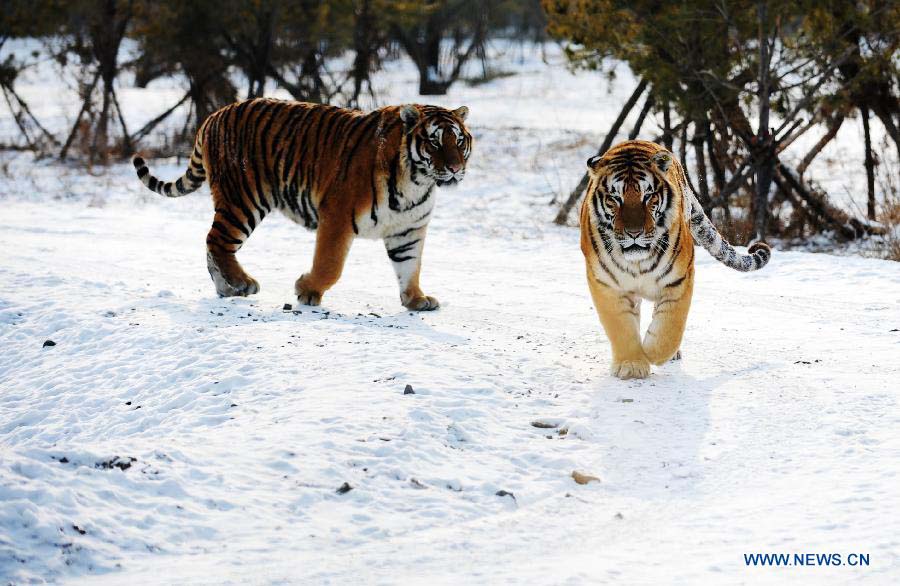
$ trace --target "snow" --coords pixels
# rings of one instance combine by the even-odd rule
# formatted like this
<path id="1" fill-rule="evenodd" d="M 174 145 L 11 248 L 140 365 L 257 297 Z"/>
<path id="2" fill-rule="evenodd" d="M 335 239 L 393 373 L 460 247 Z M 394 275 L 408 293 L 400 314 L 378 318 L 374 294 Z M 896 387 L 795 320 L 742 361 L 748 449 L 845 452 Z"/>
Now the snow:
<path id="1" fill-rule="evenodd" d="M 728 270 L 698 248 L 696 287 L 680 362 L 667 364 L 645 381 L 620 381 L 609 376 L 610 350 L 590 302 L 576 229 L 552 226 L 550 201 L 580 177 L 584 162 L 631 85 L 624 72 L 610 95 L 583 90 L 604 78 L 562 70 L 545 64 L 535 56 L 508 66 L 519 73 L 476 87 L 457 85 L 437 104 L 470 106 L 475 146 L 466 178 L 458 188 L 440 190 L 425 252 L 422 288 L 443 303 L 439 312 L 412 315 L 400 306 L 392 270 L 380 243 L 360 240 L 353 245 L 343 277 L 317 309 L 295 305 L 292 283 L 310 264 L 314 235 L 281 217 L 269 217 L 240 253 L 241 262 L 262 286 L 257 296 L 219 300 L 206 272 L 204 241 L 212 216 L 207 187 L 186 198 L 168 200 L 143 189 L 128 163 L 93 171 L 4 153 L 0 226 L 0 538 L 0 577 L 5 584 L 473 583 L 896 583 L 900 577 L 900 440 L 896 382 L 900 373 L 900 264 L 871 259 L 776 251 L 765 270 L 747 275 Z M 756 552 L 870 553 L 870 567 L 746 567 L 743 555 Z M 394 65 L 383 80 L 395 102 L 416 100 L 414 70 Z M 172 94 L 150 87 L 128 106 L 155 112 Z M 175 177 L 183 167 L 175 160 L 150 164 L 159 177 Z M 601 479 L 581 486 L 571 478 L 573 470 Z"/>

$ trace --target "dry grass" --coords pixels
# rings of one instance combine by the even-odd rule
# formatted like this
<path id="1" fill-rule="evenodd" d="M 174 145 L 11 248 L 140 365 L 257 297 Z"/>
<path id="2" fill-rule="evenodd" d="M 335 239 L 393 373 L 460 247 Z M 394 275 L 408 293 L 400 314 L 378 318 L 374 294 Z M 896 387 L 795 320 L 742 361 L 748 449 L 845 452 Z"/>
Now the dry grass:
<path id="1" fill-rule="evenodd" d="M 882 201 L 878 207 L 877 220 L 884 226 L 885 232 L 882 238 L 882 245 L 879 251 L 879 257 L 900 262 L 900 184 L 898 184 L 897 166 L 900 161 L 891 161 L 889 156 L 882 160 L 876 175 L 877 191 L 882 194 Z M 889 146 L 886 136 L 884 146 Z M 884 149 L 889 153 L 892 151 Z"/>
<path id="2" fill-rule="evenodd" d="M 881 254 L 883 258 L 900 262 L 900 196 L 896 189 L 888 195 L 887 194 L 881 207 L 878 219 L 881 224 L 885 227 L 885 233 L 883 237 L 883 245 L 881 250 Z"/>

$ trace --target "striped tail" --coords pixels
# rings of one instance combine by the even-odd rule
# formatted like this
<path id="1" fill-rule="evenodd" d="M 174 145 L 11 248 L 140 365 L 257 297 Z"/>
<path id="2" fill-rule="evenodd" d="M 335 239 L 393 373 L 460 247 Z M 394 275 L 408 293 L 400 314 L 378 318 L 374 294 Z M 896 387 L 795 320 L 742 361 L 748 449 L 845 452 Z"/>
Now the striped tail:
<path id="1" fill-rule="evenodd" d="M 164 182 L 152 175 L 144 159 L 137 155 L 133 156 L 133 164 L 137 172 L 137 176 L 148 189 L 155 192 L 168 197 L 180 197 L 196 191 L 206 179 L 206 173 L 202 163 L 202 154 L 199 147 L 195 145 L 188 168 L 182 176 L 173 182 Z"/>
<path id="2" fill-rule="evenodd" d="M 696 242 L 703 246 L 716 260 L 733 269 L 743 272 L 759 270 L 767 264 L 771 256 L 771 248 L 763 242 L 758 242 L 751 245 L 748 250 L 748 254 L 740 254 L 718 231 L 706 215 L 696 199 L 692 198 L 690 220 L 691 232 Z"/>

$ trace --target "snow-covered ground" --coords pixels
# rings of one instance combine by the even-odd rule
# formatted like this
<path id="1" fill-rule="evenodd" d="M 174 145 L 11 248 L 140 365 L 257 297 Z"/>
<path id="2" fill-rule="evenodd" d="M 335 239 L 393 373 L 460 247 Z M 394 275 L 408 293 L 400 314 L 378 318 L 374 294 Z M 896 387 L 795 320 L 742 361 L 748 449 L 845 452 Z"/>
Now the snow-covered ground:
<path id="1" fill-rule="evenodd" d="M 697 285 L 680 363 L 666 364 L 645 381 L 620 381 L 609 376 L 609 348 L 590 303 L 576 229 L 552 226 L 549 200 L 572 184 L 631 84 L 624 71 L 610 94 L 601 76 L 567 74 L 553 52 L 548 67 L 533 55 L 508 65 L 520 73 L 477 87 L 455 86 L 441 104 L 470 106 L 476 145 L 466 179 L 458 188 L 441 190 L 426 249 L 422 286 L 444 304 L 437 313 L 411 314 L 400 307 L 392 271 L 380 242 L 356 241 L 344 275 L 320 308 L 286 312 L 294 280 L 310 263 L 314 235 L 278 216 L 267 219 L 239 255 L 263 290 L 251 298 L 217 299 L 206 271 L 204 241 L 212 217 L 207 188 L 188 198 L 167 201 L 143 189 L 126 163 L 97 175 L 20 155 L 3 155 L 0 199 L 0 584 L 569 583 L 573 584 L 896 583 L 900 580 L 900 407 L 900 263 L 776 250 L 770 265 L 753 275 L 729 271 L 698 250 Z M 840 553 L 841 567 L 747 567 L 744 553 Z M 384 76 L 391 102 L 416 101 L 414 72 L 397 64 Z M 166 90 L 150 87 L 127 102 L 154 112 Z M 173 178 L 181 168 L 175 161 L 155 163 L 154 173 Z M 851 553 L 869 554 L 869 567 L 847 566 Z M 584 486 L 573 482 L 573 470 L 600 478 Z"/>

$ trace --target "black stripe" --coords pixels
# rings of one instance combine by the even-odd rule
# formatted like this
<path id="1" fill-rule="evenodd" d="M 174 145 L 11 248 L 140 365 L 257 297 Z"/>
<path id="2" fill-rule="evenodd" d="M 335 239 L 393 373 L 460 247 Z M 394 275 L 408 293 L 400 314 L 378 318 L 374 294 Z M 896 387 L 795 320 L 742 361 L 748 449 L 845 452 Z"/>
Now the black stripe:
<path id="1" fill-rule="evenodd" d="M 421 239 L 415 239 L 399 246 L 392 248 L 387 251 L 389 257 L 392 262 L 398 263 L 415 258 L 415 256 L 401 256 L 404 254 L 410 252 L 413 248 Z"/>
<path id="2" fill-rule="evenodd" d="M 661 237 L 660 237 L 658 245 L 656 249 L 657 253 L 656 258 L 652 264 L 644 273 L 649 273 L 655 270 L 665 255 L 667 251 L 669 243 L 669 233 L 667 232 Z"/>
<path id="3" fill-rule="evenodd" d="M 288 174 L 285 175 L 285 180 L 291 187 L 295 196 L 299 193 L 301 189 L 309 187 L 308 174 L 307 169 L 314 164 L 315 159 L 311 158 L 307 161 L 305 160 L 307 153 L 310 149 L 307 137 L 312 129 L 321 125 L 324 114 L 319 108 L 310 108 L 310 117 L 319 114 L 308 124 L 304 124 L 302 132 L 292 137 L 289 155 L 296 152 L 293 145 L 297 142 L 299 151 L 294 158 L 294 169 L 290 169 Z"/>
<path id="4" fill-rule="evenodd" d="M 377 205 L 378 207 L 377 198 L 378 192 L 376 182 L 376 173 L 373 169 L 373 172 L 371 181 L 372 187 L 372 203 L 371 207 L 370 216 L 374 224 L 377 226 L 378 221 L 377 212 Z"/>
<path id="5" fill-rule="evenodd" d="M 419 230 L 425 226 L 413 226 L 401 232 L 389 236 L 386 238 L 399 238 L 407 235 L 414 231 Z"/>
<path id="6" fill-rule="evenodd" d="M 612 278 L 616 286 L 621 285 L 615 275 L 604 262 L 600 252 L 598 244 L 596 241 L 595 235 L 592 229 L 589 234 L 591 243 L 597 257 L 598 264 L 602 270 Z"/>
<path id="7" fill-rule="evenodd" d="M 263 205 L 266 209 L 265 213 L 267 214 L 272 211 L 272 206 L 269 202 L 262 184 L 263 177 L 267 164 L 265 139 L 262 133 L 263 127 L 259 124 L 259 120 L 275 107 L 273 102 L 267 101 L 258 109 L 256 118 L 254 120 L 254 127 L 251 138 L 251 165 L 254 176 L 254 180 L 257 198 Z M 271 116 L 267 122 L 271 122 Z"/>
<path id="8" fill-rule="evenodd" d="M 238 127 L 237 140 L 235 144 L 236 156 L 234 160 L 242 163 L 246 160 L 252 159 L 254 154 L 252 150 L 248 149 L 247 133 L 251 126 L 250 116 L 259 111 L 259 100 L 247 100 L 238 106 L 235 123 Z M 265 217 L 266 213 L 259 203 L 253 188 L 250 183 L 246 171 L 241 163 L 241 171 L 236 173 L 240 184 L 242 194 L 249 200 L 260 216 L 260 221 Z M 246 218 L 251 229 L 255 229 L 257 222 L 253 213 Z"/>
<path id="9" fill-rule="evenodd" d="M 381 119 L 381 112 L 374 112 L 367 115 L 371 117 L 366 123 L 361 126 L 359 134 L 355 142 L 347 155 L 343 157 L 342 179 L 346 179 L 348 174 L 356 151 L 363 143 L 368 144 L 372 144 L 365 139 L 373 126 L 377 126 Z"/>
<path id="10" fill-rule="evenodd" d="M 612 289 L 614 287 L 596 276 L 597 275 L 592 275 L 595 282 L 596 282 L 602 286 Z"/>
<path id="11" fill-rule="evenodd" d="M 269 160 L 269 143 L 266 139 L 270 131 L 272 125 L 280 113 L 280 111 L 273 111 L 259 132 L 259 145 L 260 151 L 257 164 L 256 163 L 257 176 L 264 175 L 269 186 L 269 193 L 274 201 L 274 206 L 278 208 L 282 207 L 279 196 L 279 186 L 275 180 L 274 169 Z M 270 102 L 271 110 L 279 110 L 277 102 Z"/>
<path id="12" fill-rule="evenodd" d="M 679 247 L 681 239 L 682 231 L 679 226 L 679 230 L 676 236 L 676 240 L 672 250 L 671 256 L 666 268 L 663 271 L 656 279 L 657 283 L 671 272 L 678 255 L 679 251 Z"/>
<path id="13" fill-rule="evenodd" d="M 190 182 L 194 184 L 198 184 L 202 183 L 204 179 L 193 174 L 191 168 L 188 168 L 186 172 L 185 171 L 185 176 Z"/>
<path id="14" fill-rule="evenodd" d="M 628 274 L 632 276 L 638 276 L 632 270 L 620 264 L 613 254 L 609 253 L 607 256 L 614 266 L 620 271 Z M 605 249 L 610 250 L 614 249 L 609 235 L 603 231 L 599 231 L 600 236 L 604 244 Z"/>
<path id="15" fill-rule="evenodd" d="M 682 283 L 687 277 L 687 275 L 686 275 L 672 282 L 665 285 L 663 286 L 666 288 L 671 288 L 676 287 Z"/>
<path id="16" fill-rule="evenodd" d="M 235 239 L 229 235 L 224 226 L 219 223 L 214 221 L 212 227 L 220 234 L 220 238 L 229 244 L 241 246 L 244 241 Z"/>
<path id="17" fill-rule="evenodd" d="M 431 195 L 433 190 L 433 186 L 428 189 L 422 198 L 416 202 L 415 202 L 410 205 L 406 206 L 403 210 L 405 212 L 409 211 L 425 203 L 429 199 Z"/>
<path id="18" fill-rule="evenodd" d="M 215 211 L 217 214 L 221 215 L 223 219 L 233 226 L 237 228 L 242 232 L 248 237 L 250 236 L 252 230 L 248 230 L 244 223 L 237 219 L 231 212 L 232 211 L 222 208 L 216 208 Z"/>
<path id="19" fill-rule="evenodd" d="M 429 217 L 432 212 L 430 208 L 427 212 L 420 217 L 412 221 L 411 224 L 417 224 L 421 221 L 424 220 Z"/>
<path id="20" fill-rule="evenodd" d="M 319 152 L 320 146 L 324 146 L 321 139 L 323 131 L 326 127 L 331 127 L 336 119 L 332 107 L 321 106 L 322 113 L 320 117 L 320 122 L 316 127 L 313 140 L 310 144 L 309 162 L 304 168 L 302 183 L 306 189 L 312 189 L 316 187 L 316 180 L 318 175 L 319 167 L 317 163 L 322 153 Z M 328 136 L 327 131 L 324 135 Z"/>
<path id="21" fill-rule="evenodd" d="M 306 120 L 312 110 L 311 108 L 288 108 L 288 114 L 287 118 L 281 125 L 272 141 L 273 146 L 277 149 L 274 154 L 275 170 L 280 162 L 282 166 L 281 180 L 283 189 L 287 179 L 287 173 L 290 169 L 288 164 L 293 151 L 290 147 L 297 138 L 298 133 L 296 130 L 297 126 Z M 285 143 L 287 135 L 291 137 L 291 143 Z"/>
<path id="22" fill-rule="evenodd" d="M 399 154 L 397 154 L 392 161 L 390 165 L 390 169 L 388 181 L 389 204 L 389 208 L 394 211 L 400 211 L 400 206 L 398 196 L 403 194 L 398 194 L 397 187 L 397 177 L 399 162 Z"/>
<path id="23" fill-rule="evenodd" d="M 142 166 L 137 170 L 137 174 L 140 179 L 142 179 L 147 175 L 149 174 L 149 168 L 145 166 Z"/>

